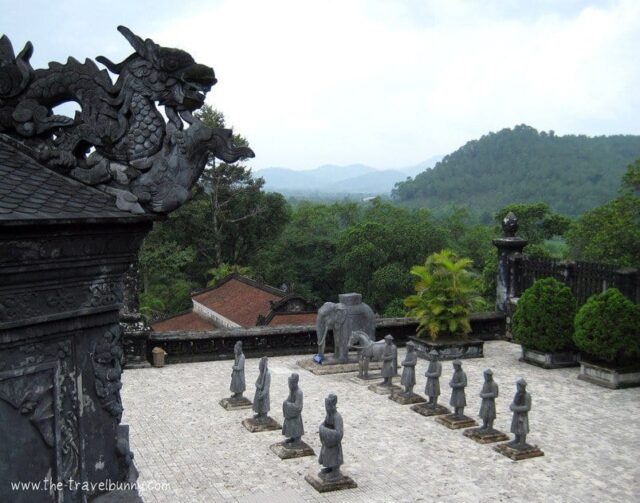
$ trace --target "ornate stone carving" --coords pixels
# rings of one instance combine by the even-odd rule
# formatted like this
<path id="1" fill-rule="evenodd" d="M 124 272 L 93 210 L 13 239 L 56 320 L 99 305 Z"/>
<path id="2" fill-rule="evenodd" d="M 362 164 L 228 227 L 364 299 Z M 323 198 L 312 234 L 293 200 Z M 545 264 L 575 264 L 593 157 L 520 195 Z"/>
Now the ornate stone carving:
<path id="1" fill-rule="evenodd" d="M 105 331 L 102 340 L 97 343 L 93 352 L 93 361 L 95 380 L 95 390 L 97 395 L 100 399 L 102 407 L 110 413 L 119 423 L 121 419 L 123 410 L 120 396 L 123 353 L 121 343 L 121 336 L 122 330 L 119 325 L 114 325 Z"/>
<path id="2" fill-rule="evenodd" d="M 50 63 L 48 68 L 34 70 L 29 62 L 34 48 L 29 41 L 16 57 L 10 40 L 4 35 L 0 40 L 0 132 L 11 136 L 34 150 L 37 158 L 54 170 L 115 195 L 118 208 L 136 213 L 169 213 L 190 198 L 190 189 L 202 172 L 210 154 L 228 163 L 254 155 L 250 149 L 233 147 L 231 130 L 207 127 L 191 114 L 203 105 L 206 94 L 216 82 L 213 69 L 198 63 L 185 51 L 160 46 L 150 39 L 144 40 L 123 25 L 119 30 L 136 51 L 120 63 L 115 63 L 102 56 L 95 58 L 119 78 L 113 83 L 107 71 L 99 69 L 93 60 L 87 59 L 82 63 L 70 57 L 65 63 Z M 73 100 L 81 106 L 74 119 L 53 113 L 53 107 Z M 169 121 L 165 122 L 155 103 L 163 106 Z"/>
<path id="3" fill-rule="evenodd" d="M 78 283 L 77 281 L 72 281 L 67 284 L 58 283 L 55 287 L 39 288 L 33 288 L 28 285 L 23 288 L 31 288 L 30 290 L 21 292 L 13 292 L 6 295 L 0 295 L 0 322 L 14 322 L 51 314 L 73 310 L 79 306 L 83 308 L 101 308 L 109 306 L 115 306 L 123 301 L 122 284 L 107 278 L 99 278 L 91 282 Z"/>
<path id="4" fill-rule="evenodd" d="M 0 398 L 15 408 L 25 419 L 29 420 L 49 448 L 58 453 L 59 461 L 56 466 L 55 480 L 66 481 L 72 479 L 77 481 L 80 477 L 80 446 L 78 420 L 78 394 L 73 363 L 72 344 L 70 337 L 62 340 L 23 345 L 11 352 L 3 355 L 3 363 L 0 368 L 5 369 L 0 375 Z"/>

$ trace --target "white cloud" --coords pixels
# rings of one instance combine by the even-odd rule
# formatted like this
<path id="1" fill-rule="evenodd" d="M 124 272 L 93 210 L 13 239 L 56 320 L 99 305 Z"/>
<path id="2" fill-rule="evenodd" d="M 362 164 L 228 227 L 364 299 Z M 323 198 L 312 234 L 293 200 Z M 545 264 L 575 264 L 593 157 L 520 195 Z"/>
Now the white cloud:
<path id="1" fill-rule="evenodd" d="M 323 163 L 363 162 L 378 167 L 398 167 L 416 163 L 434 154 L 447 153 L 486 132 L 525 123 L 541 129 L 584 134 L 640 133 L 637 117 L 639 79 L 640 2 L 629 0 L 555 11 L 552 3 L 539 11 L 518 13 L 520 3 L 443 1 L 422 2 L 348 1 L 230 1 L 205 6 L 169 20 L 155 33 L 146 34 L 163 44 L 188 49 L 199 61 L 213 65 L 219 80 L 209 99 L 252 144 L 257 154 L 254 167 L 281 166 L 307 169 Z"/>

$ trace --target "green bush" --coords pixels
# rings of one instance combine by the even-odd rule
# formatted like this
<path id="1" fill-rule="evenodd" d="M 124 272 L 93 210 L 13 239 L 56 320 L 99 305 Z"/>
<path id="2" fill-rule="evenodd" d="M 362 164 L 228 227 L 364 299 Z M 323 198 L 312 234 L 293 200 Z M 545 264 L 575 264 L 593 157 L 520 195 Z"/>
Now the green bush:
<path id="1" fill-rule="evenodd" d="M 513 317 L 512 327 L 514 341 L 527 348 L 545 352 L 558 352 L 573 349 L 572 337 L 574 329 L 573 324 L 576 311 L 576 301 L 570 289 L 564 284 L 553 278 L 545 278 L 537 281 L 525 291 L 518 302 L 516 311 Z"/>
<path id="2" fill-rule="evenodd" d="M 574 340 L 577 347 L 585 353 L 599 360 L 619 364 L 629 363 L 640 360 L 640 308 L 625 297 L 616 288 L 611 288 L 602 293 L 591 296 L 578 312 L 575 317 L 575 329 Z"/>
<path id="3" fill-rule="evenodd" d="M 386 307 L 383 313 L 383 318 L 399 318 L 407 316 L 407 310 L 404 304 L 403 299 L 396 298 L 389 302 Z"/>
<path id="4" fill-rule="evenodd" d="M 434 340 L 442 333 L 457 336 L 465 336 L 471 331 L 470 322 L 470 313 L 477 307 L 483 304 L 483 300 L 478 293 L 480 286 L 476 275 L 471 272 L 472 261 L 467 258 L 460 258 L 450 250 L 445 249 L 428 257 L 424 266 L 413 266 L 411 272 L 417 279 L 415 287 L 416 294 L 405 298 L 404 305 L 410 309 L 409 315 L 417 318 L 419 323 L 417 331 L 418 337 L 427 334 Z"/>

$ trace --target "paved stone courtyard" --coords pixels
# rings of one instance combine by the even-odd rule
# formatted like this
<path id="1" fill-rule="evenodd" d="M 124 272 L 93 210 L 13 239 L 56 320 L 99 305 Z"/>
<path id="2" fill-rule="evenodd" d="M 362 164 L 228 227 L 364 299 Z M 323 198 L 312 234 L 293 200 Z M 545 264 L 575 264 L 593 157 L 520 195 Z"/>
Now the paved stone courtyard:
<path id="1" fill-rule="evenodd" d="M 146 502 L 359 502 L 468 501 L 613 502 L 640 501 L 640 389 L 608 390 L 577 380 L 577 369 L 545 370 L 519 362 L 519 346 L 498 340 L 485 344 L 485 358 L 462 362 L 469 381 L 466 413 L 476 418 L 483 370 L 490 366 L 500 387 L 495 426 L 508 433 L 511 419 L 509 407 L 518 377 L 525 377 L 533 399 L 528 440 L 546 452 L 544 457 L 515 462 L 493 451 L 490 445 L 481 445 L 445 427 L 351 381 L 352 374 L 316 376 L 296 366 L 302 356 L 271 357 L 271 416 L 282 422 L 281 404 L 287 394 L 287 376 L 298 371 L 305 400 L 303 416 L 307 442 L 319 453 L 318 425 L 324 418 L 324 396 L 335 391 L 345 426 L 343 470 L 358 483 L 359 488 L 335 493 L 319 494 L 303 479 L 308 470 L 318 470 L 317 456 L 281 461 L 268 447 L 283 438 L 278 431 L 251 434 L 240 423 L 252 410 L 227 412 L 217 402 L 228 395 L 232 361 L 172 365 L 159 369 L 125 370 L 122 396 L 125 409 L 123 422 L 131 425 L 131 442 L 143 486 L 142 495 Z M 253 387 L 258 371 L 258 359 L 246 359 L 247 395 L 253 399 Z M 451 362 L 443 362 L 442 403 L 448 403 Z M 427 361 L 418 361 L 416 391 L 423 393 Z"/>

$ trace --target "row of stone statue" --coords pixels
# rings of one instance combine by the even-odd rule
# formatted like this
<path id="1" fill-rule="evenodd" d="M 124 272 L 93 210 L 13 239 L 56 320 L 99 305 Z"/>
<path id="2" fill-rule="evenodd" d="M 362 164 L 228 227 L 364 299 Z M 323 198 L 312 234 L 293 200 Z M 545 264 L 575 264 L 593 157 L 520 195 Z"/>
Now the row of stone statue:
<path id="1" fill-rule="evenodd" d="M 438 361 L 439 353 L 433 349 L 429 354 L 429 364 L 425 373 L 426 380 L 425 391 L 428 400 L 413 392 L 416 381 L 417 354 L 413 342 L 408 342 L 406 356 L 402 363 L 401 388 L 393 385 L 393 359 L 397 353 L 392 336 L 385 336 L 386 347 L 382 357 L 383 364 L 381 374 L 383 381 L 379 384 L 369 388 L 381 394 L 386 388 L 390 399 L 402 404 L 414 404 L 411 409 L 425 416 L 440 416 L 435 420 L 451 429 L 469 428 L 478 424 L 475 420 L 465 415 L 467 378 L 460 360 L 453 360 L 453 374 L 449 383 L 451 390 L 449 403 L 453 409 L 453 414 L 448 408 L 438 404 L 440 393 L 440 378 L 442 374 L 442 363 Z M 515 437 L 512 441 L 495 447 L 497 451 L 515 460 L 523 459 L 543 455 L 542 451 L 526 442 L 526 437 L 529 432 L 528 414 L 531 409 L 531 395 L 526 390 L 527 383 L 523 378 L 516 382 L 516 393 L 510 407 L 512 414 L 511 431 Z M 482 427 L 465 430 L 464 435 L 480 443 L 492 443 L 508 440 L 509 436 L 494 428 L 496 416 L 495 400 L 498 396 L 499 388 L 491 369 L 485 369 L 484 374 L 484 382 L 480 393 L 481 403 L 479 414 L 482 421 Z"/>
<path id="2" fill-rule="evenodd" d="M 271 408 L 270 399 L 271 376 L 268 367 L 268 357 L 261 357 L 259 365 L 259 375 L 256 381 L 253 404 L 243 394 L 246 389 L 244 370 L 245 360 L 241 342 L 237 342 L 234 348 L 234 362 L 232 369 L 230 389 L 232 393 L 231 397 L 222 400 L 220 404 L 228 410 L 252 407 L 255 414 L 251 417 L 243 420 L 242 424 L 251 432 L 257 432 L 281 429 L 286 440 L 270 446 L 271 450 L 282 459 L 296 458 L 315 454 L 312 448 L 302 440 L 304 429 L 302 418 L 303 400 L 303 393 L 299 386 L 299 375 L 293 372 L 288 379 L 289 394 L 282 404 L 284 421 L 282 426 L 268 414 Z M 313 487 L 322 492 L 358 487 L 352 479 L 341 472 L 340 467 L 343 463 L 342 442 L 344 431 L 342 416 L 337 410 L 337 396 L 331 392 L 325 399 L 326 417 L 319 427 L 319 434 L 322 447 L 319 457 L 319 462 L 323 467 L 318 474 L 308 474 L 305 478 Z"/>
<path id="3" fill-rule="evenodd" d="M 240 341 L 235 346 L 230 388 L 232 395 L 219 403 L 228 410 L 252 407 L 255 416 L 243 420 L 244 427 L 253 432 L 281 429 L 285 440 L 271 446 L 271 450 L 282 459 L 314 455 L 313 449 L 303 441 L 304 427 L 302 419 L 303 393 L 299 386 L 299 376 L 295 372 L 288 378 L 289 393 L 282 406 L 284 421 L 282 426 L 268 414 L 270 410 L 270 386 L 271 380 L 267 357 L 261 358 L 253 403 L 244 396 L 246 385 L 244 372 L 245 360 Z M 430 352 L 430 361 L 425 375 L 427 379 L 425 387 L 426 400 L 412 391 L 416 383 L 415 372 L 417 357 L 413 343 L 407 343 L 407 354 L 402 364 L 403 370 L 401 379 L 402 389 L 393 385 L 394 368 L 393 359 L 397 353 L 391 336 L 386 336 L 385 341 L 386 348 L 381 374 L 383 381 L 376 387 L 388 389 L 391 399 L 401 403 L 414 403 L 411 409 L 425 416 L 439 416 L 435 420 L 451 429 L 469 428 L 478 425 L 475 420 L 465 415 L 467 378 L 460 360 L 453 361 L 453 374 L 449 384 L 451 391 L 450 403 L 453 413 L 447 408 L 438 404 L 442 367 L 436 351 Z M 308 474 L 305 478 L 313 487 L 322 492 L 356 486 L 355 482 L 339 470 L 343 460 L 341 441 L 344 433 L 342 417 L 337 410 L 337 395 L 329 394 L 325 400 L 326 417 L 319 427 L 320 440 L 322 445 L 319 462 L 324 468 L 317 474 Z M 517 390 L 510 408 L 513 414 L 511 430 L 515 437 L 512 441 L 498 445 L 495 449 L 511 459 L 517 460 L 543 455 L 539 449 L 526 443 L 526 437 L 529 432 L 528 414 L 531 409 L 531 396 L 526 390 L 526 381 L 521 379 L 516 382 Z M 482 427 L 467 429 L 463 434 L 482 444 L 508 440 L 508 436 L 494 427 L 496 412 L 495 400 L 498 396 L 499 389 L 491 370 L 487 368 L 484 372 L 484 383 L 480 392 L 481 402 L 479 415 L 482 420 Z"/>

